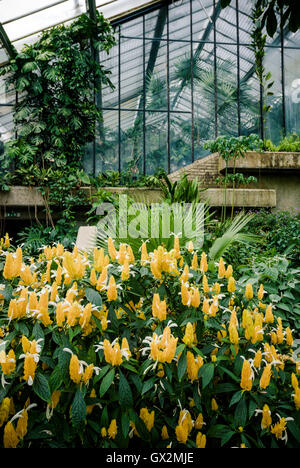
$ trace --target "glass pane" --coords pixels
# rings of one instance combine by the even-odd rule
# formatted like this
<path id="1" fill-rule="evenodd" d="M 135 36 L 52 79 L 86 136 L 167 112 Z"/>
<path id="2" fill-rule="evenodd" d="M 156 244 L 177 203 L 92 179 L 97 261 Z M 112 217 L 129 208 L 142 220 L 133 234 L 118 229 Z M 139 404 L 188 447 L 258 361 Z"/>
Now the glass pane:
<path id="1" fill-rule="evenodd" d="M 238 136 L 238 93 L 237 70 L 237 57 L 236 59 L 237 49 L 235 46 L 219 46 L 217 48 L 217 105 L 218 127 L 218 135 L 227 135 Z"/>
<path id="2" fill-rule="evenodd" d="M 119 48 L 118 45 L 113 47 L 110 51 L 109 55 L 105 52 L 101 52 L 99 56 L 100 60 L 100 64 L 107 70 L 111 72 L 109 78 L 115 87 L 113 90 L 110 86 L 103 86 L 101 94 L 102 98 L 101 97 L 99 103 L 100 107 L 118 107 L 119 83 L 119 76 L 118 72 L 119 68 L 119 59 L 118 52 Z"/>
<path id="3" fill-rule="evenodd" d="M 174 3 L 169 6 L 169 38 L 172 40 L 180 39 L 181 40 L 190 40 L 191 31 L 190 28 L 190 13 L 191 9 L 190 4 L 190 0 L 183 0 L 179 3 Z"/>
<path id="4" fill-rule="evenodd" d="M 146 114 L 146 174 L 154 174 L 160 167 L 167 171 L 168 169 L 168 113 L 148 112 Z"/>
<path id="5" fill-rule="evenodd" d="M 0 106 L 0 141 L 1 139 L 4 143 L 5 142 L 13 138 L 14 138 L 14 131 L 13 112 L 13 108 L 10 106 Z"/>
<path id="6" fill-rule="evenodd" d="M 300 33 L 299 30 L 296 34 L 292 34 L 285 42 L 285 54 L 284 58 L 285 72 L 285 82 L 286 126 L 287 134 L 300 131 L 300 72 L 299 74 L 300 66 Z"/>
<path id="7" fill-rule="evenodd" d="M 207 139 L 213 139 L 215 136 L 215 85 L 214 62 L 214 49 L 212 44 L 207 44 L 202 48 L 198 59 L 199 71 L 196 79 L 194 79 L 194 133 L 195 159 L 197 159 L 208 153 L 202 151 L 202 146 Z"/>
<path id="8" fill-rule="evenodd" d="M 51 27 L 74 19 L 86 11 L 86 5 L 85 0 L 68 0 L 61 2 L 52 2 L 54 6 L 44 9 L 33 7 L 32 14 L 24 16 L 18 14 L 20 1 L 15 0 L 11 2 L 5 2 L 5 5 L 10 4 L 9 10 L 16 12 L 13 14 L 19 18 L 17 20 L 4 23 L 4 27 L 7 34 L 11 41 L 15 41 L 20 39 L 24 39 L 24 43 L 27 43 L 26 37 Z M 31 1 L 31 4 L 40 5 L 40 1 L 36 2 Z M 51 4 L 51 2 L 42 2 L 47 3 Z M 38 11 L 34 13 L 37 9 Z"/>
<path id="9" fill-rule="evenodd" d="M 253 28 L 253 21 L 251 17 L 253 5 L 253 3 L 248 0 L 240 0 L 238 1 L 239 11 L 239 36 L 240 44 L 250 44 L 252 40 L 250 36 L 251 32 Z"/>
<path id="10" fill-rule="evenodd" d="M 119 143 L 118 138 L 119 134 L 118 130 L 119 126 L 119 116 L 117 111 L 103 111 L 103 123 L 100 122 L 97 129 L 96 144 L 96 163 L 95 161 L 96 174 L 100 172 L 105 172 L 108 170 L 112 170 L 117 171 L 119 166 Z"/>
<path id="11" fill-rule="evenodd" d="M 236 10 L 234 6 L 236 2 L 232 2 L 233 5 L 221 10 L 216 22 L 216 41 L 222 43 L 236 43 L 237 39 L 236 18 Z"/>
<path id="12" fill-rule="evenodd" d="M 198 0 L 193 0 L 192 4 L 193 16 L 192 26 L 193 32 L 193 41 L 199 41 L 206 40 L 213 41 L 213 24 L 211 20 L 213 13 L 213 0 L 202 0 L 201 2 Z"/>
<path id="13" fill-rule="evenodd" d="M 175 171 L 180 168 L 192 163 L 192 118 L 190 114 L 176 114 L 172 113 L 170 116 L 170 143 L 171 165 L 171 172 Z"/>
<path id="14" fill-rule="evenodd" d="M 166 64 L 167 60 L 167 41 L 147 41 L 146 44 L 146 109 L 157 110 L 166 110 L 168 107 L 168 99 L 167 76 L 167 68 Z"/>
<path id="15" fill-rule="evenodd" d="M 139 39 L 121 39 L 121 101 L 120 106 L 123 108 L 131 108 L 138 109 L 140 105 L 140 100 L 143 93 L 144 77 L 143 45 L 143 41 Z"/>
<path id="16" fill-rule="evenodd" d="M 143 112 L 123 111 L 121 113 L 121 171 L 130 171 L 133 177 L 143 173 L 144 155 L 143 134 L 144 136 L 144 125 Z"/>
<path id="17" fill-rule="evenodd" d="M 275 94 L 272 96 L 265 96 L 265 104 L 271 106 L 271 110 L 266 114 L 265 137 L 266 139 L 270 139 L 274 144 L 278 144 L 283 136 L 283 114 L 282 91 L 281 62 L 281 48 L 268 48 L 266 52 L 264 63 L 265 69 L 273 75 L 271 80 L 275 82 L 271 90 L 271 92 Z"/>
<path id="18" fill-rule="evenodd" d="M 8 89 L 7 87 L 6 80 L 8 75 L 4 76 L 0 76 L 0 104 L 10 104 L 14 105 L 15 103 L 16 94 L 12 85 Z"/>
<path id="19" fill-rule="evenodd" d="M 9 62 L 9 57 L 5 49 L 1 47 L 1 43 L 0 45 L 0 66 L 5 64 Z"/>
<path id="20" fill-rule="evenodd" d="M 160 9 L 145 15 L 145 36 L 147 39 L 152 38 L 159 39 L 166 38 L 167 34 L 167 9 L 165 6 Z"/>
<path id="21" fill-rule="evenodd" d="M 123 36 L 135 38 L 139 37 L 142 38 L 143 36 L 143 21 L 142 17 L 140 17 L 133 20 L 129 21 L 121 25 L 121 33 Z"/>
<path id="22" fill-rule="evenodd" d="M 191 86 L 193 81 L 195 81 L 197 69 L 196 68 L 196 60 L 195 62 L 195 66 L 192 71 L 191 62 L 191 48 L 189 43 L 171 42 L 170 45 L 170 54 L 169 58 L 170 64 L 170 109 L 173 111 L 191 112 Z"/>

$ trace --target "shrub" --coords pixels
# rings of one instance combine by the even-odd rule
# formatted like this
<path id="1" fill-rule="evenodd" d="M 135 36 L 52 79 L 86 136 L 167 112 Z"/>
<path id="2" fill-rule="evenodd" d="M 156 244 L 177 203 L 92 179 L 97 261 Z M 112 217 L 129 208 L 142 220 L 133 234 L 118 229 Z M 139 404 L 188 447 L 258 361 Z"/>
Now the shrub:
<path id="1" fill-rule="evenodd" d="M 249 263 L 249 259 L 254 257 L 257 259 L 260 254 L 264 257 L 286 256 L 292 267 L 299 267 L 300 249 L 300 215 L 296 213 L 292 213 L 284 211 L 274 212 L 269 212 L 265 210 L 258 210 L 253 216 L 244 230 L 261 237 L 261 242 L 256 244 L 252 244 L 250 252 L 250 245 L 243 249 L 239 246 L 231 249 L 226 258 L 230 262 L 237 268 L 240 264 Z M 225 230 L 226 223 L 220 227 Z"/>
<path id="2" fill-rule="evenodd" d="M 86 447 L 120 448 L 167 447 L 211 448 L 228 447 L 297 447 L 300 441 L 299 420 L 299 364 L 290 327 L 283 324 L 262 285 L 253 287 L 250 281 L 245 285 L 234 278 L 234 270 L 221 259 L 215 272 L 208 271 L 206 253 L 194 252 L 193 245 L 180 246 L 177 236 L 170 252 L 161 246 L 153 252 L 147 252 L 147 243 L 142 244 L 140 258 L 134 258 L 129 244 L 116 246 L 112 240 L 108 241 L 108 255 L 99 248 L 90 254 L 66 251 L 60 244 L 45 248 L 36 259 L 26 258 L 20 248 L 13 250 L 7 237 L 1 244 L 1 327 L 0 362 L 1 368 L 0 405 L 1 447 L 71 448 Z"/>
<path id="3" fill-rule="evenodd" d="M 300 150 L 300 137 L 297 133 L 293 133 L 293 134 L 287 136 L 282 139 L 277 146 L 273 144 L 271 140 L 265 140 L 264 143 L 264 147 L 265 151 L 280 152 L 299 152 Z"/>

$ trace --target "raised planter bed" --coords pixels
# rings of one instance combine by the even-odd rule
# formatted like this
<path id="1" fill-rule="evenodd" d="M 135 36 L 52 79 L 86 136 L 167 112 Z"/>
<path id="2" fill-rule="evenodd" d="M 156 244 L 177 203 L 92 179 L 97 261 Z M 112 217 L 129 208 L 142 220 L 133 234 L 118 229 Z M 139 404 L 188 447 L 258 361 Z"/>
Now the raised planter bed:
<path id="1" fill-rule="evenodd" d="M 20 209 L 21 213 L 29 207 L 37 207 L 39 210 L 45 206 L 43 198 L 36 188 L 29 187 L 13 186 L 9 192 L 0 192 L 0 206 L 4 207 L 7 209 L 11 208 L 16 210 Z M 232 198 L 234 195 L 234 204 L 238 207 L 276 207 L 276 190 L 260 189 L 237 189 L 234 191 L 231 189 L 227 189 L 227 203 L 230 207 L 232 203 Z M 162 191 L 158 189 L 138 187 L 139 188 L 113 187 L 104 187 L 104 189 L 112 193 L 119 194 L 127 194 L 135 200 L 141 202 L 149 204 L 154 203 L 158 203 L 162 201 Z M 211 206 L 218 207 L 224 205 L 224 190 L 221 188 L 209 188 L 205 191 L 200 193 L 203 201 L 208 201 Z M 88 187 L 80 189 L 86 192 L 87 204 L 95 192 L 95 190 Z"/>
<path id="2" fill-rule="evenodd" d="M 265 207 L 276 208 L 276 190 L 262 189 L 248 189 L 244 188 L 242 189 L 226 189 L 226 206 L 230 207 L 233 203 L 235 207 L 256 208 L 267 208 Z M 203 194 L 202 199 L 208 202 L 211 206 L 215 207 L 219 207 L 224 206 L 225 198 L 225 193 L 224 189 L 208 188 Z"/>
<path id="3" fill-rule="evenodd" d="M 276 190 L 276 210 L 284 210 L 300 212 L 300 152 L 289 153 L 287 152 L 266 152 L 262 153 L 252 152 L 247 152 L 244 158 L 239 158 L 236 162 L 235 168 L 237 172 L 254 175 L 258 180 L 257 188 L 261 190 Z M 225 170 L 225 161 L 219 157 L 219 171 L 224 174 Z M 233 162 L 231 159 L 228 163 L 228 171 L 233 172 Z"/>
<path id="4" fill-rule="evenodd" d="M 237 159 L 235 165 L 236 171 L 252 172 L 265 171 L 300 171 L 300 153 L 298 152 L 293 153 L 283 152 L 264 152 L 260 153 L 256 152 L 247 152 L 244 158 Z M 225 162 L 222 158 L 219 158 L 219 171 L 224 173 L 226 165 Z M 228 160 L 228 169 L 233 171 L 233 160 Z"/>

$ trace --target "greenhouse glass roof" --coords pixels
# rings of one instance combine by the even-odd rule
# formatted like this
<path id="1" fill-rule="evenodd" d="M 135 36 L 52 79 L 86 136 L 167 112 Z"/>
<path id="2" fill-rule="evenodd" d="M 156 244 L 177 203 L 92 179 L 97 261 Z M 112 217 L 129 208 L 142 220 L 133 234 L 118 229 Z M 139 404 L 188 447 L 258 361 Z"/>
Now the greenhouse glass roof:
<path id="1" fill-rule="evenodd" d="M 0 20 L 8 39 L 17 50 L 21 50 L 24 44 L 29 44 L 35 42 L 40 32 L 44 30 L 59 24 L 71 22 L 82 14 L 88 11 L 89 2 L 85 0 L 28 0 L 24 1 L 16 0 L 0 0 Z M 152 4 L 157 3 L 157 1 L 123 0 L 93 0 L 97 9 L 103 13 L 106 18 L 112 20 Z M 7 60 L 8 54 L 2 49 L 0 53 L 0 65 Z"/>

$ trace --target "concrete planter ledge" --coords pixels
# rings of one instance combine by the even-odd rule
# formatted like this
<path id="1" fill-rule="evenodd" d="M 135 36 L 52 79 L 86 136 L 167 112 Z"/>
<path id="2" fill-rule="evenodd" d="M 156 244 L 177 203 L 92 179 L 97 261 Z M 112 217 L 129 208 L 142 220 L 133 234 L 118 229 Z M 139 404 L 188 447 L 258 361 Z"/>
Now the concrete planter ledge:
<path id="1" fill-rule="evenodd" d="M 26 207 L 30 206 L 43 207 L 45 206 L 43 198 L 37 188 L 33 187 L 13 186 L 9 192 L 0 192 L 0 206 L 13 207 Z M 126 194 L 131 197 L 136 201 L 147 203 L 161 202 L 162 193 L 160 189 L 137 187 L 130 188 L 124 187 L 103 187 L 103 190 L 117 194 Z M 87 200 L 92 197 L 96 190 L 89 187 L 84 187 L 80 189 L 86 194 Z"/>
<path id="2" fill-rule="evenodd" d="M 300 171 L 300 152 L 288 153 L 290 152 L 264 152 L 260 153 L 256 152 L 247 152 L 244 158 L 240 158 L 236 160 L 236 170 L 243 170 L 244 172 L 251 171 L 249 172 L 257 171 L 283 171 L 287 170 Z M 219 171 L 224 173 L 226 166 L 225 161 L 219 157 Z M 228 160 L 228 168 L 231 172 L 233 168 L 233 160 Z"/>
<path id="3" fill-rule="evenodd" d="M 234 196 L 234 204 L 238 207 L 276 207 L 276 190 L 260 189 L 227 189 L 227 199 L 226 203 L 230 207 Z M 44 199 L 36 188 L 15 186 L 8 192 L 0 192 L 0 205 L 8 207 L 27 207 L 29 206 L 44 207 Z M 154 203 L 158 203 L 162 201 L 162 191 L 158 189 L 138 187 L 139 188 L 113 187 L 104 187 L 103 189 L 116 194 L 127 194 L 137 201 L 149 204 Z M 201 194 L 202 200 L 208 201 L 210 205 L 216 207 L 223 206 L 224 202 L 224 189 L 220 188 L 209 188 Z M 90 187 L 80 189 L 86 191 L 87 200 L 92 197 L 94 192 Z"/>
<path id="4" fill-rule="evenodd" d="M 45 206 L 43 198 L 39 191 L 34 187 L 13 186 L 10 191 L 6 192 L 0 192 L 0 205 L 8 207 L 25 207 L 32 206 L 43 207 Z"/>
<path id="5" fill-rule="evenodd" d="M 237 207 L 257 208 L 276 207 L 277 202 L 276 197 L 276 190 L 262 189 L 226 189 L 226 206 L 232 206 L 233 203 Z M 220 207 L 225 205 L 225 193 L 224 189 L 218 189 L 210 188 L 203 192 L 201 199 L 208 202 L 210 206 L 215 207 Z"/>

